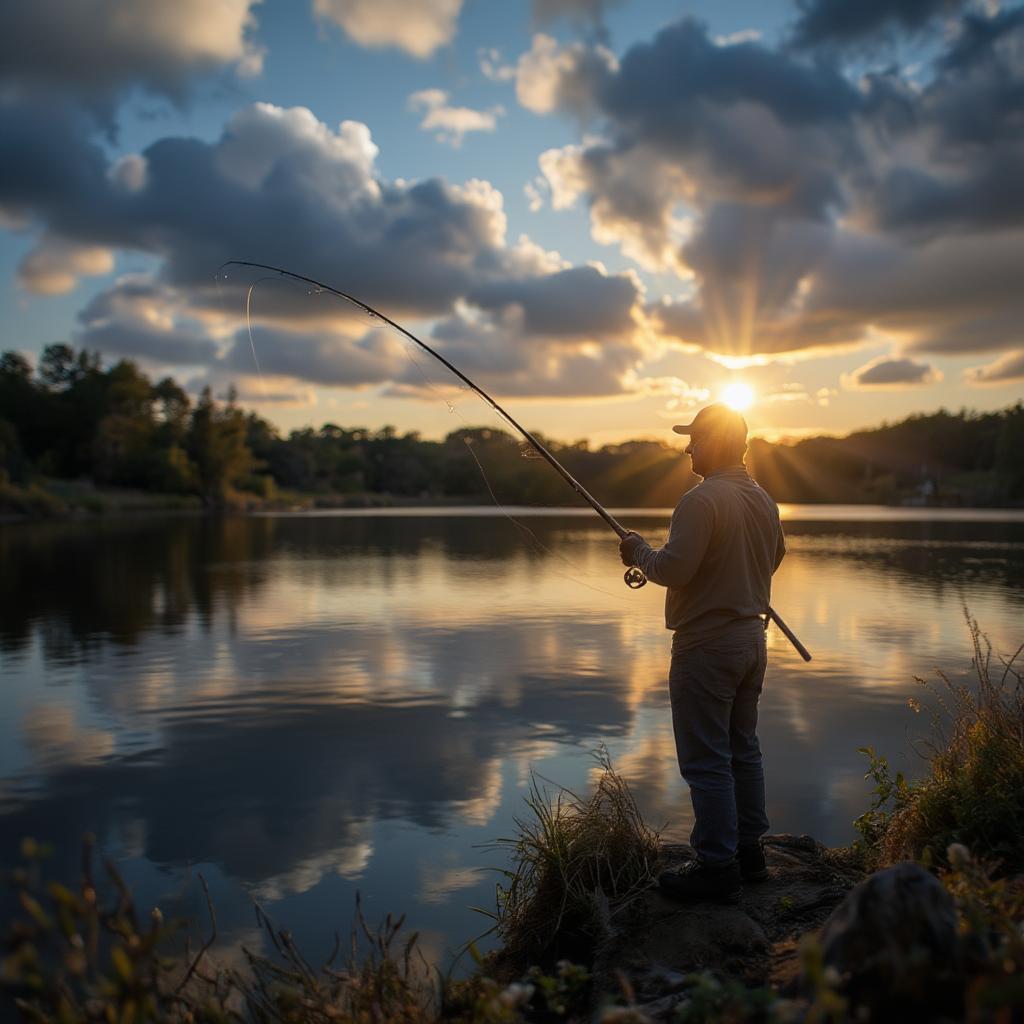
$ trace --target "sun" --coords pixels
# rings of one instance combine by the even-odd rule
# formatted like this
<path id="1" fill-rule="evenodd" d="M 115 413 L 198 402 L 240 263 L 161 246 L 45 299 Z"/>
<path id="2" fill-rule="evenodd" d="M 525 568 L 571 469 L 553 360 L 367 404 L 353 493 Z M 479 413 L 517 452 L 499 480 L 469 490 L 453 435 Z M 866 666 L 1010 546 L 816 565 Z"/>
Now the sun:
<path id="1" fill-rule="evenodd" d="M 753 388 L 744 382 L 736 381 L 725 386 L 720 393 L 720 401 L 738 411 L 743 411 L 751 406 L 755 397 Z"/>

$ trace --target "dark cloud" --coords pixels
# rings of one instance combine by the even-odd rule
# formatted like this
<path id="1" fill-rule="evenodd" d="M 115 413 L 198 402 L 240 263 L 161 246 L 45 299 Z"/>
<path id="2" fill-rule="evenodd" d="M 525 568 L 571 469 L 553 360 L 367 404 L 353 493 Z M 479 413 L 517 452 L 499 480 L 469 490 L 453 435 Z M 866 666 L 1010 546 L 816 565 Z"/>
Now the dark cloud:
<path id="1" fill-rule="evenodd" d="M 793 29 L 793 42 L 797 47 L 810 48 L 828 45 L 860 44 L 897 29 L 914 32 L 922 29 L 942 14 L 949 14 L 964 6 L 966 0 L 852 0 L 797 0 L 801 13 Z"/>
<path id="2" fill-rule="evenodd" d="M 872 361 L 853 371 L 848 379 L 849 386 L 860 388 L 913 386 L 933 383 L 941 377 L 930 364 L 916 362 L 908 358 L 883 358 Z"/>
<path id="3" fill-rule="evenodd" d="M 0 136 L 4 139 L 5 157 L 0 163 L 0 207 L 12 213 L 29 213 L 62 207 L 70 210 L 107 189 L 106 173 L 109 162 L 100 146 L 91 138 L 88 124 L 68 105 L 29 100 L 20 102 L 5 101 L 0 94 Z"/>
<path id="4" fill-rule="evenodd" d="M 357 341 L 336 335 L 281 331 L 257 326 L 252 329 L 251 339 L 247 329 L 238 332 L 218 368 L 233 374 L 254 375 L 257 367 L 264 374 L 303 380 L 325 386 L 358 387 L 386 382 L 404 370 L 406 362 L 403 344 L 398 338 L 385 331 L 372 331 Z"/>
<path id="5" fill-rule="evenodd" d="M 959 31 L 952 44 L 939 59 L 938 64 L 943 71 L 968 71 L 987 63 L 1002 41 L 1012 36 L 1024 22 L 1024 6 L 997 11 L 989 17 L 968 11 L 959 23 Z"/>
<path id="6" fill-rule="evenodd" d="M 608 82 L 601 105 L 616 123 L 629 127 L 637 134 L 686 150 L 700 130 L 706 105 L 726 105 L 750 101 L 770 110 L 780 121 L 789 124 L 833 123 L 856 109 L 860 101 L 858 93 L 837 70 L 826 64 L 807 64 L 751 41 L 718 44 L 708 36 L 706 28 L 696 20 L 686 19 L 659 32 L 651 43 L 634 44 L 622 60 L 619 72 Z"/>
<path id="7" fill-rule="evenodd" d="M 881 331 L 907 351 L 945 352 L 995 350 L 1016 342 L 1021 299 L 1013 278 L 1024 257 L 1017 226 L 1024 223 L 1024 135 L 1024 8 L 995 14 L 966 16 L 919 84 L 895 69 L 869 73 L 856 85 L 822 61 L 748 41 L 716 43 L 691 19 L 660 31 L 651 42 L 634 46 L 592 86 L 592 104 L 604 117 L 600 141 L 549 151 L 540 160 L 556 209 L 586 199 L 595 240 L 612 243 L 646 266 L 695 278 L 694 298 L 651 309 L 651 316 L 666 336 L 733 357 L 855 345 Z M 890 23 L 923 24 L 940 5 L 857 5 L 858 33 Z M 806 24 L 820 24 L 840 6 L 822 3 L 805 7 Z M 548 75 L 565 64 L 564 52 L 548 54 Z"/>
<path id="8" fill-rule="evenodd" d="M 174 328 L 154 328 L 143 324 L 112 321 L 89 326 L 75 334 L 75 342 L 80 348 L 114 355 L 144 359 L 166 365 L 207 364 L 217 357 L 217 346 L 201 333 L 194 333 Z"/>
<path id="9" fill-rule="evenodd" d="M 630 332 L 634 326 L 632 313 L 641 291 L 634 278 L 624 274 L 610 276 L 591 266 L 581 266 L 558 271 L 541 277 L 487 283 L 471 291 L 467 297 L 472 304 L 490 312 L 509 311 L 522 316 L 522 332 L 529 336 L 547 338 L 594 338 Z"/>
<path id="10" fill-rule="evenodd" d="M 923 236 L 978 227 L 996 230 L 1024 222 L 1024 198 L 1019 183 L 1024 177 L 1024 135 L 1020 132 L 1024 107 L 1024 7 L 987 17 L 966 15 L 949 50 L 936 63 L 936 75 L 918 95 L 905 96 L 912 114 L 897 125 L 888 123 L 884 143 L 913 156 L 913 162 L 880 155 L 878 173 L 865 182 L 860 199 L 866 220 L 879 229 Z"/>
<path id="11" fill-rule="evenodd" d="M 489 318 L 476 322 L 457 315 L 438 323 L 432 338 L 441 354 L 472 378 L 485 378 L 487 388 L 508 397 L 590 397 L 619 395 L 625 388 L 624 379 L 638 361 L 639 353 L 632 341 L 602 340 L 599 346 L 562 344 L 539 346 L 534 342 L 525 343 L 514 327 L 509 329 Z M 406 395 L 422 395 L 432 388 L 434 377 L 428 383 L 418 371 L 411 367 L 398 382 L 391 393 Z"/>

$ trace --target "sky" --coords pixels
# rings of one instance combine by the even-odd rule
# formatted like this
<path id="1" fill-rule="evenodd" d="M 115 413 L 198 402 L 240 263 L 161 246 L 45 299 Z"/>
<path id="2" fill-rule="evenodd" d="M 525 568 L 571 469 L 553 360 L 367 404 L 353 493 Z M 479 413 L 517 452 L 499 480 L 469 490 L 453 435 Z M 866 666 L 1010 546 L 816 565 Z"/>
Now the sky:
<path id="1" fill-rule="evenodd" d="M 1022 398 L 1024 380 L 1024 7 L 990 0 L 725 0 L 677 3 L 642 0 L 332 0 L 37 0 L 0 6 L 0 347 L 31 358 L 56 341 L 138 363 L 154 380 L 171 374 L 192 392 L 229 390 L 284 431 L 327 422 L 440 436 L 457 426 L 487 424 L 490 413 L 411 343 L 326 293 L 224 263 L 235 259 L 279 266 L 353 294 L 412 331 L 474 379 L 525 425 L 557 439 L 605 444 L 641 437 L 665 440 L 702 405 L 745 386 L 751 432 L 772 439 L 842 433 L 939 409 L 1000 410 Z"/>

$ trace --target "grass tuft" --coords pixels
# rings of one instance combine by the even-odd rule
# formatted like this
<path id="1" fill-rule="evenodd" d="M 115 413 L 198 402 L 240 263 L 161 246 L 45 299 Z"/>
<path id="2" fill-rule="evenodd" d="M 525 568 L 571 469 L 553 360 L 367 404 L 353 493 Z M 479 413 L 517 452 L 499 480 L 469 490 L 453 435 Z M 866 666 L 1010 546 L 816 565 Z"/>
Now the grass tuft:
<path id="1" fill-rule="evenodd" d="M 932 737 L 924 747 L 930 768 L 924 778 L 911 784 L 899 773 L 893 776 L 886 760 L 869 748 L 863 748 L 871 762 L 868 774 L 877 782 L 873 807 L 854 823 L 861 834 L 869 868 L 878 868 L 910 858 L 937 865 L 947 865 L 947 850 L 952 843 L 983 852 L 1006 874 L 1024 873 L 1024 679 L 1016 662 L 1024 647 L 993 665 L 992 645 L 969 613 L 965 612 L 975 677 L 971 684 L 954 683 L 943 671 L 937 671 L 937 681 L 918 680 L 936 701 Z"/>
<path id="2" fill-rule="evenodd" d="M 512 961 L 532 962 L 566 950 L 557 948 L 558 940 L 573 939 L 586 946 L 596 943 L 608 932 L 613 919 L 627 908 L 651 882 L 659 854 L 659 833 L 644 822 L 625 780 L 613 768 L 607 751 L 602 748 L 595 753 L 598 771 L 593 793 L 584 797 L 557 785 L 553 796 L 532 774 L 526 801 L 531 816 L 516 819 L 517 837 L 497 840 L 493 848 L 512 849 L 512 867 L 503 872 L 506 882 L 497 886 L 496 928 Z"/>

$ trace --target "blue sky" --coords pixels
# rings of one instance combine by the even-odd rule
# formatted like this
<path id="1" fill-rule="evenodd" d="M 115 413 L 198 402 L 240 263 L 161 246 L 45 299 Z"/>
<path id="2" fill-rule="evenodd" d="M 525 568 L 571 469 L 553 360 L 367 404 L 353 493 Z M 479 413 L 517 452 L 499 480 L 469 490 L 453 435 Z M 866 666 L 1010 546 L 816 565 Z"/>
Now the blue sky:
<path id="1" fill-rule="evenodd" d="M 418 331 L 534 428 L 564 439 L 669 438 L 669 426 L 737 380 L 752 387 L 751 428 L 769 437 L 842 432 L 924 410 L 1005 407 L 1024 393 L 1020 267 L 1024 265 L 1024 8 L 941 0 L 672 3 L 550 0 L 502 4 L 455 0 L 230 0 L 152 6 L 137 0 L 44 0 L 0 12 L 0 126 L 12 144 L 0 174 L 0 283 L 5 325 L 1 346 L 33 357 L 55 340 L 138 361 L 147 372 L 224 392 L 229 385 L 282 429 L 328 422 L 444 434 L 454 403 L 463 422 L 487 422 L 486 410 L 448 388 L 443 373 L 409 357 L 408 345 L 319 298 L 271 281 L 256 284 L 246 318 L 247 276 L 214 282 L 222 259 L 272 262 L 353 292 Z"/>

